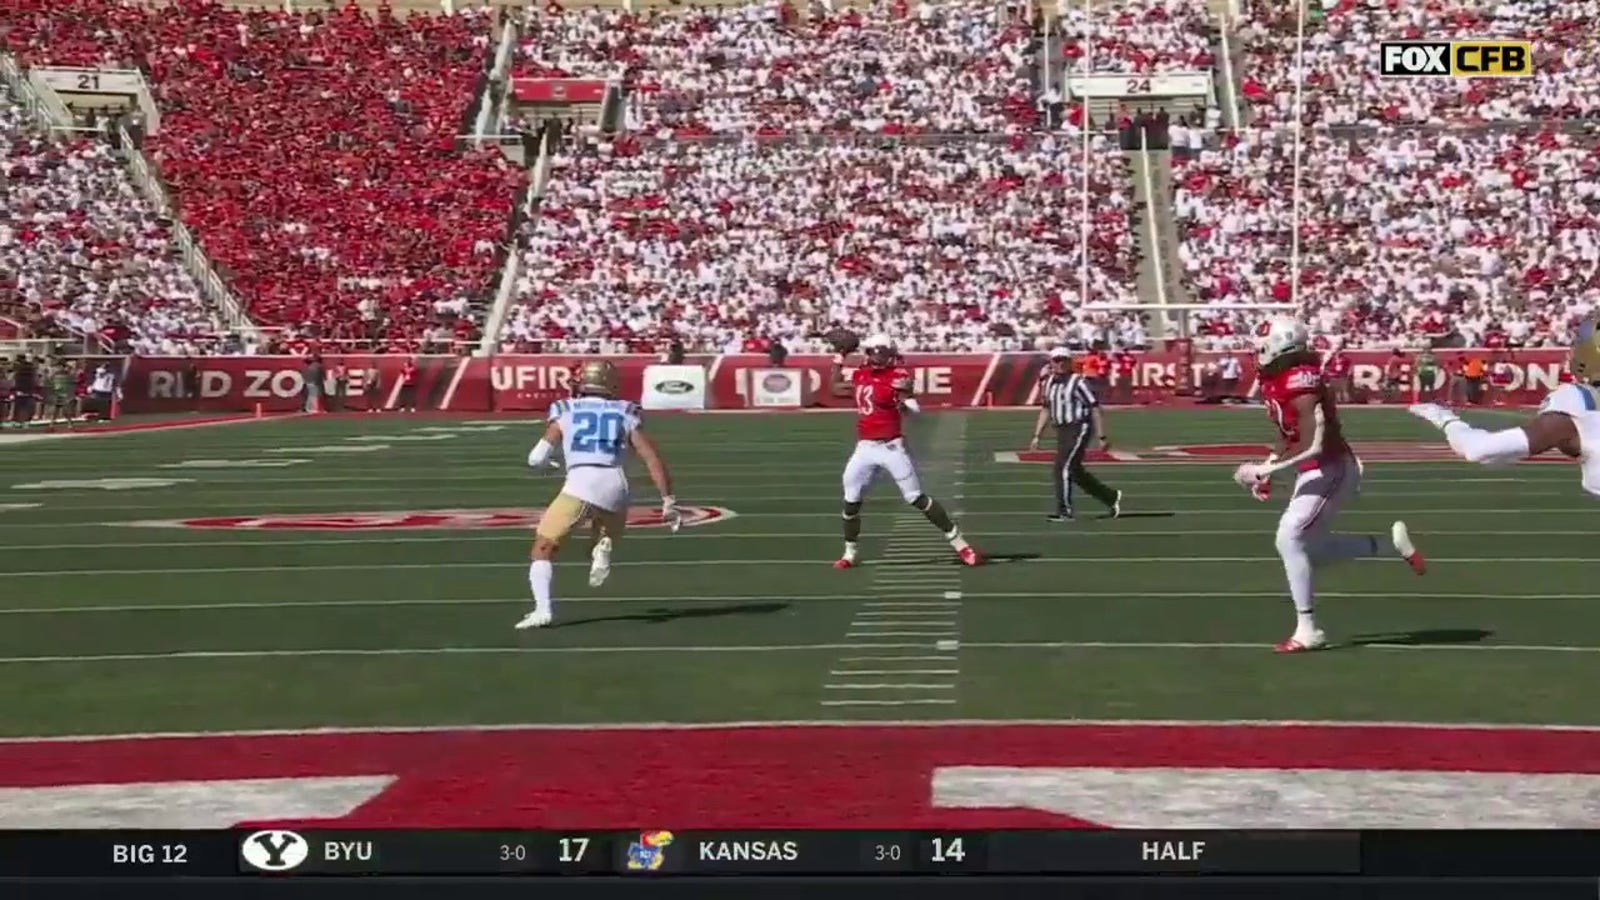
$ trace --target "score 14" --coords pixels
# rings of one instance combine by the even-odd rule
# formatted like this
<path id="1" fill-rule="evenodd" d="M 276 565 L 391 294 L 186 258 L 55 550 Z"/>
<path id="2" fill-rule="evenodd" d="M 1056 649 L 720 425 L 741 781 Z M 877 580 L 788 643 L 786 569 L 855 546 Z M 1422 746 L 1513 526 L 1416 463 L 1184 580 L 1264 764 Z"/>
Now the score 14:
<path id="1" fill-rule="evenodd" d="M 952 837 L 936 836 L 931 839 L 930 846 L 930 862 L 939 864 L 964 862 L 966 857 L 963 837 L 959 836 Z"/>
<path id="2" fill-rule="evenodd" d="M 987 852 L 983 837 L 971 834 L 965 835 L 941 834 L 923 836 L 919 841 L 919 872 L 960 872 L 985 871 Z M 968 838 L 973 838 L 978 842 L 969 846 Z"/>

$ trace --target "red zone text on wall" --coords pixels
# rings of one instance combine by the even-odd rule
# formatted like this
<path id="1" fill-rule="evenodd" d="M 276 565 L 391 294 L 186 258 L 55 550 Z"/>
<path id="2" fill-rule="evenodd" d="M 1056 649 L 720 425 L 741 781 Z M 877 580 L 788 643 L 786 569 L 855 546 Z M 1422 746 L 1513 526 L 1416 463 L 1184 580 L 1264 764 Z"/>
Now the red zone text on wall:
<path id="1" fill-rule="evenodd" d="M 124 361 L 124 410 L 129 412 L 216 411 L 297 411 L 303 406 L 305 360 L 299 357 L 236 356 L 198 359 L 196 378 L 184 377 L 188 359 L 135 356 Z M 418 408 L 467 412 L 541 412 L 566 392 L 572 364 L 584 358 L 576 355 L 510 355 L 484 357 L 416 356 Z M 1032 353 L 954 354 L 913 354 L 904 358 L 913 375 L 915 392 L 927 408 L 1027 405 L 1034 402 L 1046 356 Z M 343 404 L 346 409 L 392 408 L 398 395 L 400 372 L 407 357 L 392 355 L 347 354 L 325 357 L 325 372 L 340 362 L 347 372 Z M 1498 366 L 1503 381 L 1495 386 L 1501 399 L 1513 404 L 1533 404 L 1560 383 L 1567 356 L 1564 350 L 1521 351 Z M 1135 403 L 1170 398 L 1183 375 L 1194 385 L 1216 354 L 1139 353 L 1132 377 Z M 747 408 L 753 373 L 773 368 L 763 355 L 691 356 L 686 362 L 707 368 L 710 409 Z M 1387 352 L 1359 351 L 1348 354 L 1353 364 L 1351 383 L 1355 391 L 1374 392 L 1381 387 Z M 821 355 L 795 355 L 786 368 L 805 372 L 810 395 L 819 406 L 849 405 L 820 390 L 831 358 Z M 609 357 L 619 365 L 623 396 L 641 396 L 646 368 L 659 360 L 646 354 Z M 1244 394 L 1254 388 L 1255 366 L 1247 354 L 1240 354 L 1243 370 L 1237 391 Z M 1454 351 L 1441 355 L 1441 365 L 1454 369 Z M 323 387 L 330 393 L 334 386 L 330 376 Z M 1409 388 L 1397 399 L 1410 400 Z"/>

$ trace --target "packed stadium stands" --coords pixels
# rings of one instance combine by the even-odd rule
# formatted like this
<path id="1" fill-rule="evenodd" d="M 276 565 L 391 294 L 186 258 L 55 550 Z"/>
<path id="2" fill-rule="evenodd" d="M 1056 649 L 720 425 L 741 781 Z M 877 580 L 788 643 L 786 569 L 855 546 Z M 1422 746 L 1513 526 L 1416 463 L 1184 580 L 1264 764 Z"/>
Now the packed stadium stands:
<path id="1" fill-rule="evenodd" d="M 4 185 L 4 215 L 0 217 L 0 314 L 53 334 L 87 333 L 125 340 L 142 353 L 196 352 L 217 329 L 216 319 L 171 245 L 170 226 L 152 212 L 107 144 L 90 135 L 51 136 L 35 128 L 22 108 L 0 93 L 0 184 Z"/>
<path id="2" fill-rule="evenodd" d="M 1011 349 L 1076 338 L 1137 345 L 1162 336 L 1154 315 L 1084 313 L 1079 115 L 1059 116 L 1040 72 L 1072 72 L 1086 55 L 1097 73 L 1212 72 L 1220 104 L 1240 98 L 1238 130 L 1219 132 L 1216 105 L 1193 152 L 1172 155 L 1169 195 L 1137 201 L 1138 176 L 1113 135 L 1093 140 L 1087 294 L 1094 302 L 1156 303 L 1140 271 L 1152 267 L 1146 222 L 1176 220 L 1174 299 L 1201 302 L 1302 301 L 1309 320 L 1355 347 L 1491 341 L 1530 345 L 1561 340 L 1574 317 L 1600 305 L 1600 186 L 1600 0 L 1453 0 L 1325 4 L 1307 30 L 1301 174 L 1301 286 L 1290 285 L 1289 234 L 1294 217 L 1294 4 L 1250 3 L 1231 27 L 1233 55 L 1224 61 L 1220 19 L 1199 0 L 1121 0 L 1107 5 L 938 2 L 679 4 L 539 4 L 518 12 L 517 59 L 522 75 L 622 79 L 625 135 L 568 132 L 555 151 L 538 210 L 524 223 L 511 210 L 528 174 L 495 149 L 461 151 L 455 140 L 494 47 L 495 18 L 483 10 L 396 18 L 351 7 L 319 12 L 245 11 L 189 0 L 155 7 L 100 0 L 22 0 L 4 39 L 24 63 L 136 62 L 147 68 L 164 112 L 161 132 L 146 144 L 187 223 L 258 324 L 292 326 L 299 337 L 387 338 L 382 347 L 475 336 L 512 231 L 519 273 L 500 347 L 629 349 L 675 333 L 694 349 L 741 348 L 768 338 L 807 350 L 836 322 L 862 330 L 888 326 L 914 349 Z M 1385 80 L 1375 75 L 1378 40 L 1422 36 L 1521 36 L 1539 33 L 1533 78 Z M 118 305 L 144 347 L 178 346 L 210 318 L 174 280 L 166 295 Z M 1228 345 L 1255 328 L 1262 316 L 1229 311 L 1191 317 L 1205 341 Z M 102 301 L 75 297 L 52 316 L 81 327 Z M 155 231 L 140 231 L 146 256 L 157 250 Z"/>
<path id="3" fill-rule="evenodd" d="M 752 146 L 710 141 L 628 142 L 617 153 L 585 152 L 561 159 L 533 225 L 521 288 L 526 299 L 509 324 L 511 340 L 523 342 L 542 337 L 616 339 L 654 331 L 664 317 L 699 345 L 721 348 L 756 336 L 800 345 L 835 322 L 898 333 L 905 346 L 919 348 L 1030 347 L 1078 299 L 1081 249 L 1078 209 L 1060 204 L 1081 171 L 1077 145 L 1059 137 L 884 146 L 873 141 L 769 142 Z M 1134 303 L 1130 184 L 1122 157 L 1101 141 L 1090 158 L 1094 213 L 1089 273 L 1092 295 Z"/>
<path id="4" fill-rule="evenodd" d="M 7 41 L 26 63 L 70 65 L 133 61 L 148 70 L 164 113 L 161 131 L 146 144 L 180 211 L 249 313 L 261 325 L 287 324 L 328 337 L 356 337 L 383 330 L 410 335 L 456 322 L 454 308 L 467 309 L 492 295 L 501 240 L 525 173 L 494 150 L 457 152 L 454 138 L 486 64 L 491 16 L 481 12 L 396 18 L 351 7 L 325 12 L 242 10 L 191 0 L 161 5 L 126 4 L 108 0 L 27 0 L 7 20 Z"/>

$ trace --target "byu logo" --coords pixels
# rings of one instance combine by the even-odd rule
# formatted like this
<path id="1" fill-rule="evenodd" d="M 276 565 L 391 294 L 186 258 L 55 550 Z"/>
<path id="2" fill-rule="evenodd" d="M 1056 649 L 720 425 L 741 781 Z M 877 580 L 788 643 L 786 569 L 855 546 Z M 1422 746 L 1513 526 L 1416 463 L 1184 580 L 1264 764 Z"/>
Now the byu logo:
<path id="1" fill-rule="evenodd" d="M 241 845 L 241 853 L 245 861 L 258 870 L 278 872 L 291 870 L 301 865 L 309 856 L 309 843 L 298 834 L 290 831 L 273 830 L 256 832 L 245 838 Z"/>

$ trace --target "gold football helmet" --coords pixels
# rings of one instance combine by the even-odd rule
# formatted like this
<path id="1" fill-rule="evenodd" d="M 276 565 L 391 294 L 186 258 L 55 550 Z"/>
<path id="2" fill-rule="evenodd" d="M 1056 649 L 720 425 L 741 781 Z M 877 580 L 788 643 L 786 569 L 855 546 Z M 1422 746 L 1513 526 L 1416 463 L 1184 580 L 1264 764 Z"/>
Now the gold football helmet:
<path id="1" fill-rule="evenodd" d="M 1584 384 L 1593 384 L 1600 381 L 1600 329 L 1595 318 L 1588 318 L 1578 326 L 1570 349 L 1569 370 L 1576 382 Z"/>
<path id="2" fill-rule="evenodd" d="M 606 360 L 591 360 L 583 363 L 579 375 L 577 392 L 581 395 L 597 395 L 607 397 L 615 397 L 620 390 L 620 376 L 614 364 Z"/>

